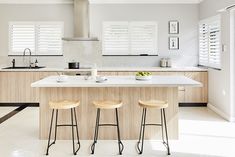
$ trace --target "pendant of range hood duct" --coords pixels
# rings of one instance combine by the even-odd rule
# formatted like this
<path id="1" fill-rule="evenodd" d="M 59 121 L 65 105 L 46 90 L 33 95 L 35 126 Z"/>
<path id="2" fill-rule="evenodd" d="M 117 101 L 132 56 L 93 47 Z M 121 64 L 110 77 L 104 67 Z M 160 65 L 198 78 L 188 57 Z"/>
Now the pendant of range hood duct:
<path id="1" fill-rule="evenodd" d="M 98 38 L 96 37 L 90 37 L 90 33 L 89 18 L 89 0 L 74 0 L 74 33 L 74 37 L 68 37 L 62 38 L 62 40 L 67 41 L 98 41 Z"/>

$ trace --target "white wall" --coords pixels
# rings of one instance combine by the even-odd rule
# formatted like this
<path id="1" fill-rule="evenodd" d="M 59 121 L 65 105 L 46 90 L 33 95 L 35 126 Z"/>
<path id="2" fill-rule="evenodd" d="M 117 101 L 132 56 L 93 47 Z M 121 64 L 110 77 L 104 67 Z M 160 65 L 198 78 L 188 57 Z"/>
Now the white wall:
<path id="1" fill-rule="evenodd" d="M 84 45 L 79 46 L 75 46 L 75 50 L 69 49 L 65 48 L 70 51 L 71 50 L 71 56 L 77 56 L 78 59 L 85 62 L 96 62 L 101 66 L 158 66 L 160 58 L 170 56 L 173 60 L 173 65 L 184 66 L 194 66 L 198 64 L 198 32 L 197 34 L 198 12 L 199 7 L 197 4 L 177 5 L 168 5 L 150 4 L 146 5 L 142 4 L 124 4 L 126 5 L 119 4 L 115 5 L 95 4 L 90 5 L 91 19 L 90 18 L 91 29 L 91 34 L 94 36 L 98 36 L 101 40 L 102 21 L 109 20 L 157 20 L 159 27 L 159 34 L 158 38 L 159 42 L 159 57 L 102 57 L 101 48 L 101 44 L 95 46 L 96 51 L 87 55 L 81 54 L 78 48 L 84 47 Z M 8 21 L 26 21 L 30 20 L 41 21 L 65 21 L 65 36 L 73 37 L 73 5 L 66 4 L 56 5 L 6 5 L 0 4 L 0 66 L 2 65 L 11 64 L 12 57 L 7 57 L 8 51 Z M 168 20 L 179 20 L 180 24 L 180 51 L 168 51 Z M 39 57 L 39 62 L 47 66 L 53 66 L 58 64 L 63 67 L 67 65 L 65 63 L 68 59 L 65 57 Z M 18 64 L 21 64 L 22 57 L 15 57 Z M 73 50 L 76 54 L 72 54 Z"/>
<path id="2" fill-rule="evenodd" d="M 101 57 L 101 49 L 99 52 L 100 59 L 102 60 L 104 66 L 159 66 L 159 59 L 163 57 L 172 57 L 174 66 L 194 66 L 198 65 L 198 22 L 199 6 L 196 4 L 190 5 L 174 5 L 166 4 L 168 5 L 154 4 L 91 4 L 90 8 L 90 12 L 91 36 L 98 36 L 100 40 L 102 36 L 102 22 L 105 21 L 146 21 L 157 21 L 159 29 L 158 30 L 158 43 L 159 57 L 126 57 Z M 168 48 L 168 20 L 178 20 L 180 23 L 180 51 L 169 51 Z"/>
<path id="3" fill-rule="evenodd" d="M 234 87 L 232 87 L 234 79 L 233 72 L 233 64 L 234 60 L 233 55 L 233 49 L 230 49 L 230 40 L 231 35 L 230 20 L 230 13 L 228 12 L 223 12 L 225 13 L 221 13 L 222 19 L 222 44 L 226 45 L 228 49 L 224 52 L 222 52 L 222 71 L 210 69 L 209 72 L 209 102 L 212 106 L 212 108 L 216 110 L 218 112 L 225 118 L 231 121 L 234 116 L 233 109 L 233 97 L 234 97 L 233 93 Z M 232 4 L 235 4 L 235 0 L 217 0 L 215 4 L 215 0 L 204 0 L 200 5 L 200 19 L 202 19 L 210 17 L 219 14 L 217 11 L 228 6 Z"/>
<path id="4" fill-rule="evenodd" d="M 0 66 L 3 65 L 10 64 L 12 58 L 16 58 L 16 64 L 21 64 L 22 66 L 22 57 L 7 57 L 8 53 L 8 22 L 11 21 L 64 21 L 65 27 L 65 36 L 73 36 L 73 6 L 72 4 L 64 5 L 57 4 L 49 5 L 15 5 L 8 5 L 0 4 Z M 39 57 L 39 64 L 50 66 L 60 65 L 64 62 L 64 58 L 62 57 Z"/>

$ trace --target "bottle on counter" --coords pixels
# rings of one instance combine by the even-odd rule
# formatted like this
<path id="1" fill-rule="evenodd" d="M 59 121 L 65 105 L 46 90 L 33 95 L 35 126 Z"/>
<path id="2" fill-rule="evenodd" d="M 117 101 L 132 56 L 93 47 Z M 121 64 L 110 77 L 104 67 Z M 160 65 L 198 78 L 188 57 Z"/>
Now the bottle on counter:
<path id="1" fill-rule="evenodd" d="M 38 67 L 38 60 L 36 58 L 35 63 L 35 67 Z"/>
<path id="2" fill-rule="evenodd" d="M 97 73 L 97 67 L 95 63 L 92 69 L 91 74 L 91 75 L 93 79 L 96 79 Z"/>

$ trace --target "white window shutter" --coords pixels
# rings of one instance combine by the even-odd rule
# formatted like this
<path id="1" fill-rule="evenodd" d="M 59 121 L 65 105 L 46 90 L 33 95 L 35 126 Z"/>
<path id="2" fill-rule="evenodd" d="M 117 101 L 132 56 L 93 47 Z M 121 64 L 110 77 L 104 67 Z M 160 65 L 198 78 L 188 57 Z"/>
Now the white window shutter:
<path id="1" fill-rule="evenodd" d="M 209 51 L 209 47 L 208 32 L 208 25 L 206 24 L 200 24 L 199 27 L 199 64 L 204 66 L 208 66 L 209 57 L 208 53 Z"/>
<path id="2" fill-rule="evenodd" d="M 37 53 L 41 55 L 62 55 L 62 43 L 63 29 L 63 25 L 58 23 L 59 24 L 52 24 L 48 23 L 43 24 L 40 23 L 37 27 L 38 34 L 37 45 Z"/>
<path id="3" fill-rule="evenodd" d="M 103 42 L 102 47 L 103 51 L 103 55 L 125 55 L 128 53 L 129 49 L 129 35 L 128 26 L 128 22 L 104 22 L 103 25 Z"/>
<path id="4" fill-rule="evenodd" d="M 220 58 L 221 60 L 220 55 L 221 51 L 220 40 L 220 21 L 217 21 L 210 23 L 209 28 L 209 65 L 216 68 L 220 68 Z"/>
<path id="5" fill-rule="evenodd" d="M 9 43 L 10 47 L 9 48 L 10 50 L 9 55 L 23 55 L 23 52 L 25 48 L 30 48 L 32 52 L 35 52 L 35 25 L 33 24 L 28 24 L 26 23 L 22 24 L 18 24 L 10 23 L 9 30 Z"/>
<path id="6" fill-rule="evenodd" d="M 157 53 L 157 26 L 156 22 L 131 22 L 130 25 L 130 32 L 131 40 L 130 38 L 131 44 L 130 42 L 131 50 L 131 54 L 136 55 L 145 54 L 152 55 L 156 55 Z"/>
<path id="7" fill-rule="evenodd" d="M 220 69 L 221 67 L 221 20 L 220 16 L 216 16 L 205 20 L 202 20 L 199 25 L 199 65 Z"/>

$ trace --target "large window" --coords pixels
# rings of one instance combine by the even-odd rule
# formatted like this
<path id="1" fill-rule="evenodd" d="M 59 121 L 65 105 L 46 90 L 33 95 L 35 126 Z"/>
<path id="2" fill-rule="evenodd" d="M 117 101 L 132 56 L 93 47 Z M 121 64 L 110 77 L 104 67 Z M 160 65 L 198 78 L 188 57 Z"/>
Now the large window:
<path id="1" fill-rule="evenodd" d="M 199 65 L 220 69 L 221 67 L 221 18 L 220 16 L 216 16 L 214 17 L 213 17 L 200 21 L 199 26 Z"/>
<path id="2" fill-rule="evenodd" d="M 23 52 L 25 48 L 30 48 L 32 52 L 32 55 L 63 55 L 62 40 L 64 30 L 64 26 L 63 22 L 10 22 L 9 25 L 9 55 L 23 55 Z"/>
<path id="3" fill-rule="evenodd" d="M 119 21 L 117 22 L 104 22 L 103 25 L 103 33 L 102 50 L 102 54 L 105 55 L 157 55 L 157 23 L 155 22 L 144 21 L 136 22 L 129 22 L 125 21 L 121 22 Z"/>

